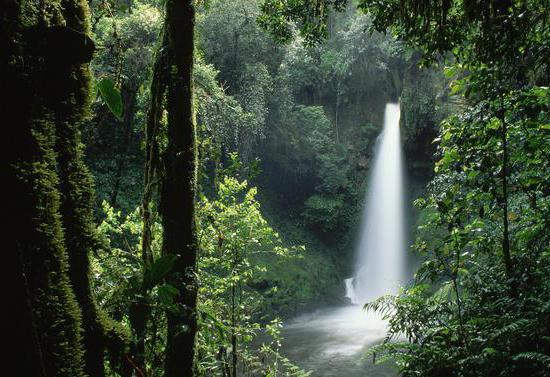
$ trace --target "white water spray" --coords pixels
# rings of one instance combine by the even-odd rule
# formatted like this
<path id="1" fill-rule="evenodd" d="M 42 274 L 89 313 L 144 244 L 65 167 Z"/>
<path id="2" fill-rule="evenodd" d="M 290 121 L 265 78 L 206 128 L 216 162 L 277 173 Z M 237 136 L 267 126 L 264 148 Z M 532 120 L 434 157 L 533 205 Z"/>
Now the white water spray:
<path id="1" fill-rule="evenodd" d="M 377 142 L 365 205 L 359 246 L 357 252 L 357 260 L 354 278 L 346 279 L 346 296 L 355 304 L 363 304 L 384 295 L 397 293 L 404 279 L 405 248 L 403 198 L 403 175 L 399 120 L 400 120 L 400 109 L 399 104 L 387 103 L 385 111 L 384 128 Z"/>
<path id="2" fill-rule="evenodd" d="M 399 104 L 386 104 L 384 128 L 377 141 L 363 216 L 363 220 L 357 252 L 357 259 L 354 277 L 345 280 L 346 295 L 353 304 L 363 304 L 385 294 L 397 293 L 398 288 L 404 281 L 404 266 L 405 258 L 403 180 L 399 122 L 400 114 Z M 293 359 L 301 360 L 301 365 L 306 369 L 313 369 L 316 376 L 349 376 L 370 375 L 389 376 L 397 375 L 394 368 L 366 370 L 368 364 L 360 362 L 360 358 L 369 347 L 382 341 L 386 333 L 387 322 L 380 317 L 379 313 L 363 311 L 361 305 L 349 305 L 344 307 L 328 308 L 300 316 L 284 325 L 284 351 Z"/>

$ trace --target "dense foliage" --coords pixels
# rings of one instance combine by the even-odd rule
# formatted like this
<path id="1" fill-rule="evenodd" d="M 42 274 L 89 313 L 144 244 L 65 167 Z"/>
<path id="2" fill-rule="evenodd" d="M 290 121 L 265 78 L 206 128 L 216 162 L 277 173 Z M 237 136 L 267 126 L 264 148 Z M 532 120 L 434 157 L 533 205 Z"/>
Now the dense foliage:
<path id="1" fill-rule="evenodd" d="M 272 318 L 264 325 L 269 302 L 282 295 L 279 299 L 287 300 L 293 295 L 284 287 L 270 286 L 266 278 L 267 270 L 281 263 L 289 264 L 300 255 L 292 256 L 299 250 L 289 250 L 283 246 L 278 234 L 271 229 L 261 214 L 255 188 L 248 189 L 246 181 L 240 182 L 236 178 L 225 177 L 219 184 L 216 200 L 210 200 L 203 196 L 201 202 L 201 225 L 198 238 L 202 241 L 200 264 L 201 288 L 199 295 L 202 332 L 199 336 L 198 365 L 201 374 L 214 375 L 221 370 L 227 370 L 230 375 L 251 375 L 276 375 L 280 366 L 289 368 L 290 364 L 279 353 L 280 346 L 278 332 L 281 325 L 280 319 Z M 252 346 L 251 342 L 258 341 L 260 334 L 265 338 L 261 345 Z"/>
<path id="2" fill-rule="evenodd" d="M 398 360 L 405 376 L 456 375 L 547 376 L 550 365 L 549 310 L 550 294 L 547 276 L 549 272 L 549 159 L 548 106 L 550 98 L 547 84 L 548 41 L 547 10 L 541 2 L 485 2 L 483 8 L 474 10 L 472 2 L 450 2 L 444 6 L 405 2 L 398 8 L 397 2 L 382 6 L 377 2 L 363 1 L 360 6 L 374 15 L 374 28 L 392 27 L 398 36 L 423 49 L 426 62 L 444 61 L 439 53 L 452 52 L 446 61 L 451 64 L 447 69 L 448 76 L 455 77 L 451 92 L 465 97 L 467 107 L 442 123 L 438 144 L 440 158 L 435 167 L 436 174 L 426 197 L 417 202 L 427 213 L 421 236 L 414 248 L 426 257 L 413 285 L 397 297 L 386 297 L 366 306 L 371 309 L 383 311 L 391 322 L 389 340 L 404 335 L 410 342 L 387 343 L 380 348 Z"/>
<path id="3" fill-rule="evenodd" d="M 388 0 L 207 0 L 157 0 L 25 1 L 7 0 L 0 5 L 0 74 L 10 96 L 5 105 L 16 151 L 8 157 L 8 197 L 17 206 L 7 233 L 15 273 L 16 330 L 24 342 L 18 349 L 22 375 L 49 376 L 309 376 L 283 355 L 282 321 L 304 310 L 344 302 L 342 282 L 349 273 L 372 155 L 387 102 L 400 102 L 409 199 L 420 196 L 408 222 L 417 226 L 413 248 L 420 264 L 413 280 L 396 296 L 386 296 L 365 305 L 365 309 L 381 312 L 389 324 L 387 340 L 369 351 L 376 362 L 394 360 L 403 376 L 549 376 L 550 364 L 550 41 L 549 5 L 546 0 Z"/>
<path id="4" fill-rule="evenodd" d="M 548 88 L 536 88 L 512 93 L 503 100 L 509 111 L 506 117 L 508 142 L 508 196 L 504 200 L 502 188 L 502 149 L 499 119 L 487 117 L 492 103 L 483 101 L 462 116 L 453 116 L 443 123 L 440 142 L 441 160 L 436 164 L 437 174 L 429 188 L 429 195 L 417 202 L 427 213 L 421 236 L 414 247 L 427 258 L 417 273 L 417 281 L 398 297 L 386 297 L 367 306 L 372 309 L 381 310 L 390 318 L 390 339 L 404 334 L 411 343 L 398 341 L 381 347 L 399 360 L 405 375 L 461 375 L 546 376 L 548 371 L 550 302 L 550 289 L 547 279 L 550 263 L 548 221 L 550 215 L 547 179 L 549 173 L 548 158 L 549 135 L 547 131 L 549 94 Z M 503 249 L 503 215 L 509 225 L 510 260 L 506 259 Z M 503 213 L 503 200 L 508 202 L 507 212 Z"/>

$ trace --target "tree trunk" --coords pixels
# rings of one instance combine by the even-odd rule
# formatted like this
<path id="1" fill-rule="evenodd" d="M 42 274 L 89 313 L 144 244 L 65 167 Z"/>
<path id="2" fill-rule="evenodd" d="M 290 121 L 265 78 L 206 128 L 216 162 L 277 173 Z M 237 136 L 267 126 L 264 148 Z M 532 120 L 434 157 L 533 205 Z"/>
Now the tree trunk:
<path id="1" fill-rule="evenodd" d="M 105 347 L 105 340 L 104 326 L 100 321 L 97 307 L 91 289 L 89 271 L 90 266 L 88 255 L 96 243 L 96 238 L 92 215 L 93 196 L 91 190 L 91 177 L 82 160 L 82 154 L 78 134 L 74 127 L 75 123 L 59 123 L 57 137 L 57 145 L 59 164 L 60 185 L 62 197 L 61 214 L 65 230 L 65 238 L 69 259 L 69 274 L 71 283 L 82 312 L 83 340 L 85 351 L 85 372 L 90 376 L 104 376 L 103 356 Z"/>
<path id="2" fill-rule="evenodd" d="M 70 266 L 65 233 L 66 225 L 61 212 L 64 196 L 60 186 L 60 160 L 57 139 L 60 131 L 82 119 L 87 104 L 88 84 L 88 63 L 91 59 L 94 49 L 92 40 L 85 34 L 88 30 L 87 4 L 80 1 L 46 0 L 42 2 L 6 0 L 0 4 L 0 80 L 7 95 L 4 100 L 4 118 L 12 133 L 8 140 L 12 149 L 8 159 L 8 174 L 5 183 L 8 192 L 10 220 L 7 226 L 7 245 L 10 250 L 7 265 L 15 267 L 14 291 L 17 295 L 13 306 L 15 331 L 18 335 L 18 340 L 10 343 L 16 356 L 17 374 L 27 376 L 85 376 L 82 315 L 69 276 Z"/>
<path id="3" fill-rule="evenodd" d="M 57 133 L 56 146 L 58 158 L 61 198 L 61 206 L 60 210 L 65 231 L 65 240 L 69 261 L 69 277 L 78 303 L 82 311 L 83 341 L 85 352 L 85 372 L 90 376 L 99 377 L 104 376 L 104 356 L 107 346 L 115 358 L 121 358 L 128 340 L 124 330 L 98 308 L 91 287 L 89 253 L 99 246 L 93 216 L 93 182 L 91 174 L 84 163 L 82 147 L 78 126 L 80 121 L 76 118 L 68 121 L 59 120 L 57 127 Z M 87 97 L 83 97 L 82 106 L 86 107 Z M 73 92 L 74 99 L 79 97 Z"/>
<path id="4" fill-rule="evenodd" d="M 123 143 L 119 151 L 113 187 L 111 194 L 110 203 L 112 207 L 116 207 L 118 194 L 120 189 L 120 185 L 124 174 L 125 164 L 128 157 L 128 153 L 130 148 L 132 131 L 132 126 L 135 112 L 137 92 L 138 88 L 134 87 L 135 85 L 125 84 L 122 89 L 122 94 L 124 102 L 123 129 Z"/>
<path id="5" fill-rule="evenodd" d="M 176 299 L 178 311 L 167 311 L 167 337 L 165 367 L 165 377 L 192 376 L 195 345 L 195 335 L 197 326 L 196 311 L 197 288 L 196 271 L 197 244 L 195 226 L 196 162 L 195 127 L 192 80 L 194 41 L 194 24 L 195 16 L 192 0 L 167 0 L 165 26 L 168 74 L 167 89 L 167 123 L 168 144 L 163 156 L 164 172 L 161 184 L 160 211 L 164 231 L 163 236 L 162 251 L 164 255 L 172 254 L 178 257 L 167 281 L 180 291 Z"/>
<path id="6" fill-rule="evenodd" d="M 144 189 L 141 206 L 142 225 L 141 246 L 142 274 L 144 274 L 153 264 L 153 254 L 151 246 L 152 240 L 152 222 L 151 203 L 156 186 L 155 182 L 158 164 L 158 135 L 162 113 L 166 78 L 165 56 L 163 52 L 164 38 L 156 57 L 151 84 L 151 103 L 148 111 L 145 129 L 145 156 L 143 185 Z M 151 314 L 151 308 L 144 298 L 148 292 L 142 292 L 142 297 L 138 297 L 130 307 L 130 324 L 136 340 L 134 355 L 135 366 L 146 376 L 145 334 Z"/>
<path id="7" fill-rule="evenodd" d="M 35 2 L 3 2 L 1 12 L 2 18 L 2 40 L 8 40 L 7 55 L 2 57 L 2 69 L 10 96 L 7 108 L 11 126 L 17 131 L 13 141 L 16 151 L 10 165 L 9 187 L 15 190 L 9 197 L 19 206 L 12 211 L 15 217 L 8 235 L 8 243 L 13 245 L 17 262 L 21 295 L 15 310 L 20 314 L 16 328 L 21 330 L 27 347 L 20 354 L 27 354 L 20 375 L 47 376 L 104 376 L 103 364 L 104 350 L 107 343 L 113 346 L 121 354 L 125 344 L 116 327 L 100 314 L 96 306 L 90 286 L 88 253 L 96 243 L 92 212 L 92 179 L 83 161 L 79 127 L 87 113 L 89 105 L 89 64 L 95 47 L 87 34 L 89 28 L 87 3 L 79 1 L 58 1 L 50 0 L 37 6 Z M 25 19 L 17 18 L 24 13 Z"/>
<path id="8" fill-rule="evenodd" d="M 511 296 L 515 298 L 517 287 L 513 279 L 513 268 L 511 256 L 510 245 L 509 225 L 508 218 L 508 150 L 507 129 L 507 125 L 505 117 L 504 99 L 502 94 L 500 94 L 500 112 L 499 116 L 501 121 L 501 130 L 502 156 L 502 170 L 501 174 L 502 182 L 502 195 L 503 227 L 502 250 L 506 274 L 508 279 L 511 279 L 510 292 Z"/>
<path id="9" fill-rule="evenodd" d="M 338 78 L 337 81 L 336 95 L 335 116 L 335 129 L 336 143 L 339 143 L 339 110 L 340 104 L 341 84 Z"/>

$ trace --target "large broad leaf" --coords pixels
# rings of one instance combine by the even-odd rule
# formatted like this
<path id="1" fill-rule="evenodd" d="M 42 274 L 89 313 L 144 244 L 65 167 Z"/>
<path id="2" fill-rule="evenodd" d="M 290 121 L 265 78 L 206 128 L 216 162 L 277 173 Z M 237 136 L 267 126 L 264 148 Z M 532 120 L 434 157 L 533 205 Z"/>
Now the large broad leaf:
<path id="1" fill-rule="evenodd" d="M 177 257 L 176 255 L 166 255 L 161 257 L 154 262 L 150 268 L 145 271 L 143 279 L 143 290 L 149 290 L 161 283 L 166 276 L 171 270 L 175 261 L 176 261 Z"/>
<path id="2" fill-rule="evenodd" d="M 122 97 L 120 91 L 116 88 L 114 83 L 111 79 L 107 78 L 103 78 L 97 85 L 99 93 L 104 101 L 115 117 L 121 120 L 123 113 L 123 108 Z"/>
<path id="3" fill-rule="evenodd" d="M 160 303 L 164 305 L 169 306 L 173 304 L 174 299 L 179 292 L 178 291 L 175 287 L 169 284 L 163 284 L 158 286 L 157 291 L 158 289 L 158 295 Z"/>

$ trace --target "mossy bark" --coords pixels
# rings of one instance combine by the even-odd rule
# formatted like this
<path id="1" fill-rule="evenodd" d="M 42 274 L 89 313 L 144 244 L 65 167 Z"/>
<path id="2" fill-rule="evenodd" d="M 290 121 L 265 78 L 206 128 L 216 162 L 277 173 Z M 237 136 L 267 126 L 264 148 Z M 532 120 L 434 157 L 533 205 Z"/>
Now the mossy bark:
<path id="1" fill-rule="evenodd" d="M 82 0 L 59 0 L 27 1 L 7 0 L 0 5 L 1 77 L 7 93 L 6 114 L 13 135 L 10 141 L 15 153 L 10 154 L 7 184 L 10 200 L 14 203 L 8 231 L 8 242 L 16 271 L 15 330 L 22 334 L 22 348 L 17 352 L 23 360 L 18 366 L 20 375 L 45 376 L 103 376 L 103 347 L 98 344 L 108 344 L 106 334 L 120 333 L 101 316 L 96 307 L 90 287 L 88 254 L 93 244 L 95 231 L 91 213 L 92 179 L 83 162 L 79 131 L 79 126 L 87 112 L 90 79 L 88 65 L 94 50 L 93 42 L 88 36 L 88 4 Z"/>
<path id="2" fill-rule="evenodd" d="M 81 115 L 79 100 L 65 95 L 73 90 L 74 79 L 83 94 L 88 90 L 76 71 L 84 72 L 93 51 L 92 41 L 82 33 L 86 28 L 86 16 L 77 24 L 71 26 L 68 20 L 73 16 L 85 14 L 86 10 L 79 2 L 63 1 L 3 1 L 0 7 L 1 79 L 5 93 L 5 119 L 11 133 L 9 143 L 14 148 L 8 159 L 8 172 L 6 184 L 11 216 L 7 231 L 10 264 L 16 267 L 14 311 L 15 331 L 19 333 L 19 347 L 15 352 L 20 359 L 17 375 L 48 376 L 84 376 L 84 354 L 82 334 L 82 314 L 70 282 L 68 255 L 65 242 L 63 220 L 60 212 L 61 200 L 57 144 L 58 121 L 65 116 L 60 106 L 63 100 L 73 117 Z M 67 46 L 75 48 L 74 53 L 62 60 L 57 53 Z"/>
<path id="3" fill-rule="evenodd" d="M 162 43 L 156 56 L 151 83 L 151 102 L 145 127 L 145 152 L 144 175 L 143 179 L 144 189 L 141 206 L 142 225 L 141 244 L 141 255 L 143 274 L 153 265 L 153 258 L 152 243 L 153 239 L 152 228 L 153 224 L 151 202 L 156 191 L 157 172 L 159 161 L 158 141 L 159 131 L 163 110 L 163 101 L 166 84 L 166 76 L 165 55 L 163 49 L 165 38 Z M 151 306 L 146 301 L 147 293 L 144 289 L 141 296 L 130 305 L 129 316 L 130 324 L 134 334 L 135 342 L 133 357 L 136 368 L 146 374 L 145 335 L 152 311 Z"/>
<path id="4" fill-rule="evenodd" d="M 98 309 L 91 288 L 89 253 L 95 248 L 99 247 L 93 218 L 93 189 L 92 176 L 83 161 L 82 145 L 80 141 L 80 134 L 77 125 L 80 123 L 76 120 L 72 122 L 59 122 L 57 130 L 57 143 L 60 186 L 62 197 L 61 213 L 65 230 L 65 239 L 69 260 L 69 277 L 78 303 L 82 312 L 83 339 L 85 359 L 85 372 L 90 376 L 104 377 L 104 356 L 106 348 L 115 353 L 118 358 L 122 357 L 127 337 L 123 328 L 108 317 Z"/>
<path id="5" fill-rule="evenodd" d="M 195 223 L 196 168 L 195 122 L 192 79 L 194 42 L 194 29 L 195 15 L 192 0 L 167 0 L 166 9 L 165 30 L 168 74 L 167 89 L 167 123 L 168 144 L 163 156 L 164 172 L 161 183 L 160 212 L 164 231 L 162 249 L 163 254 L 174 254 L 178 256 L 172 271 L 167 280 L 180 291 L 176 299 L 178 311 L 167 311 L 167 336 L 165 370 L 165 377 L 192 376 L 195 347 L 195 337 L 197 325 L 196 312 L 197 289 L 196 280 L 196 268 L 197 246 Z"/>

